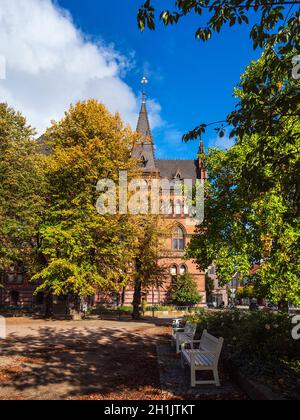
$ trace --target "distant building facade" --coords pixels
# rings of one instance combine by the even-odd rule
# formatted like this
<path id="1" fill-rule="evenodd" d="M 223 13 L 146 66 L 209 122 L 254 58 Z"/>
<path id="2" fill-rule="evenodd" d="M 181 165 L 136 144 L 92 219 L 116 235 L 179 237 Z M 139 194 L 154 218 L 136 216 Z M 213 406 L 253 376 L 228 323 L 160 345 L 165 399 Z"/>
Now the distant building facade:
<path id="1" fill-rule="evenodd" d="M 165 248 L 160 259 L 160 264 L 166 268 L 167 273 L 167 277 L 163 285 L 151 287 L 148 291 L 144 291 L 144 295 L 147 300 L 148 304 L 168 304 L 168 293 L 171 285 L 179 275 L 190 274 L 196 283 L 199 294 L 202 296 L 202 304 L 207 304 L 210 299 L 220 305 L 223 301 L 227 306 L 227 293 L 226 288 L 219 286 L 218 280 L 216 274 L 211 275 L 211 268 L 204 272 L 199 270 L 195 262 L 184 258 L 185 254 L 185 250 L 195 233 L 196 226 L 196 222 L 192 223 L 186 204 L 182 201 L 182 193 L 178 196 L 171 191 L 171 200 L 165 203 L 161 200 L 161 206 L 164 207 L 164 217 L 168 225 L 172 225 L 171 235 L 165 241 Z M 147 109 L 146 97 L 143 93 L 142 103 L 137 126 L 137 131 L 142 137 L 142 142 L 137 145 L 134 149 L 132 157 L 140 161 L 143 172 L 143 176 L 145 180 L 157 179 L 162 180 L 167 180 L 170 184 L 187 179 L 192 180 L 194 185 L 198 182 L 204 183 L 207 179 L 207 173 L 203 162 L 200 157 L 204 152 L 204 145 L 201 140 L 199 150 L 199 157 L 190 160 L 182 159 L 156 159 L 155 154 L 155 146 L 150 125 Z M 128 286 L 124 292 L 121 301 L 126 305 L 131 304 L 133 300 L 133 290 Z M 213 286 L 209 291 L 207 287 L 207 280 L 213 277 Z"/>

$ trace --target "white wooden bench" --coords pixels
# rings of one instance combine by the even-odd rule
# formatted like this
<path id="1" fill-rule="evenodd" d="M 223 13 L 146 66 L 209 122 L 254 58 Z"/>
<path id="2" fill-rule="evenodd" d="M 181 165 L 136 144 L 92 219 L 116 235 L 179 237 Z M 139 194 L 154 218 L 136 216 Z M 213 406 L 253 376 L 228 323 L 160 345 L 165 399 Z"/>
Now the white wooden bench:
<path id="1" fill-rule="evenodd" d="M 202 340 L 190 342 L 181 346 L 181 355 L 182 367 L 184 368 L 186 363 L 191 367 L 191 386 L 213 384 L 220 388 L 220 382 L 218 370 L 218 365 L 224 341 L 224 338 L 217 338 L 211 335 L 205 329 L 201 339 Z M 196 371 L 212 371 L 214 376 L 214 381 L 196 381 Z M 190 345 L 190 349 L 186 348 Z"/>
<path id="2" fill-rule="evenodd" d="M 185 327 L 183 328 L 173 328 L 172 333 L 171 344 L 176 343 L 176 350 L 177 354 L 180 354 L 182 344 L 191 342 L 194 340 L 195 332 L 196 334 L 197 325 L 193 324 L 187 323 Z"/>

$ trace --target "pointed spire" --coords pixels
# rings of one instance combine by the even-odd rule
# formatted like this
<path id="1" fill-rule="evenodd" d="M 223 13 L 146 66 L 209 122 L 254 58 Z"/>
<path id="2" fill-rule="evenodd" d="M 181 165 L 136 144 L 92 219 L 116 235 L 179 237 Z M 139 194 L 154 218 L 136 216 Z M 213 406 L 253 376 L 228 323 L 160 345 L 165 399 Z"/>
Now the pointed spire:
<path id="1" fill-rule="evenodd" d="M 201 137 L 199 145 L 199 155 L 203 155 L 205 154 L 204 143 L 202 137 Z"/>
<path id="2" fill-rule="evenodd" d="M 199 145 L 198 157 L 199 167 L 200 172 L 201 176 L 200 175 L 201 180 L 207 180 L 207 173 L 205 163 L 205 158 L 202 157 L 205 155 L 205 150 L 204 143 L 202 137 L 201 137 Z"/>
<path id="3" fill-rule="evenodd" d="M 147 108 L 146 103 L 146 94 L 143 90 L 142 97 L 142 102 L 136 131 L 142 135 L 142 138 L 140 143 L 136 145 L 132 153 L 132 157 L 140 160 L 142 168 L 145 173 L 156 173 L 157 171 L 155 160 L 154 144 L 149 121 Z M 142 85 L 146 85 L 148 82 L 146 78 L 142 78 Z"/>
<path id="4" fill-rule="evenodd" d="M 144 91 L 142 94 L 142 103 L 140 112 L 136 131 L 141 134 L 149 140 L 152 145 L 153 141 L 150 125 L 146 103 L 146 95 Z"/>

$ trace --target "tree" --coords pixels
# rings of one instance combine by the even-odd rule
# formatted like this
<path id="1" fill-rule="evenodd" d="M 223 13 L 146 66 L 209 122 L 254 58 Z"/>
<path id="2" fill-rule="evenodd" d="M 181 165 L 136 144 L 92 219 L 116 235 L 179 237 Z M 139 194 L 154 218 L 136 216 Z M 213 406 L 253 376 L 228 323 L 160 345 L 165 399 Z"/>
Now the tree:
<path id="1" fill-rule="evenodd" d="M 198 228 L 198 235 L 191 243 L 188 253 L 191 258 L 196 258 L 200 267 L 205 268 L 213 262 L 217 264 L 219 277 L 223 284 L 229 283 L 237 270 L 243 276 L 248 276 L 251 266 L 256 263 L 261 264 L 256 276 L 256 285 L 266 291 L 270 299 L 281 303 L 286 307 L 288 302 L 300 303 L 299 237 L 300 195 L 299 130 L 299 95 L 300 79 L 293 78 L 293 57 L 299 54 L 300 36 L 300 11 L 295 8 L 299 1 L 276 1 L 268 2 L 261 0 L 255 2 L 235 0 L 199 1 L 177 1 L 175 12 L 162 11 L 161 18 L 166 25 L 175 24 L 192 12 L 207 19 L 204 25 L 197 30 L 196 38 L 207 42 L 215 32 L 220 32 L 224 25 L 248 24 L 254 11 L 260 20 L 252 25 L 250 32 L 254 48 L 261 47 L 263 51 L 261 58 L 249 65 L 234 92 L 238 102 L 235 109 L 224 121 L 208 124 L 201 124 L 183 137 L 184 142 L 194 139 L 204 134 L 208 125 L 223 124 L 215 129 L 224 138 L 226 126 L 230 129 L 230 137 L 236 137 L 236 145 L 228 152 L 212 151 L 207 159 L 207 167 L 211 183 L 206 186 L 206 218 L 203 226 Z M 139 25 L 142 30 L 147 24 L 150 29 L 155 29 L 155 11 L 150 0 L 146 2 L 139 11 Z"/>
<path id="2" fill-rule="evenodd" d="M 33 272 L 36 259 L 36 250 L 39 240 L 38 232 L 45 206 L 45 199 L 46 183 L 44 174 L 45 164 L 44 159 L 38 152 L 38 145 L 34 139 L 35 131 L 26 123 L 26 119 L 3 102 L 0 106 L 0 239 L 0 270 L 5 271 L 9 266 L 22 262 L 29 271 Z"/>
<path id="3" fill-rule="evenodd" d="M 190 14 L 195 14 L 201 20 L 202 25 L 196 29 L 195 34 L 197 40 L 207 41 L 211 38 L 214 32 L 219 33 L 223 28 L 229 24 L 231 28 L 234 24 L 249 25 L 254 13 L 258 15 L 258 19 L 252 27 L 250 35 L 253 40 L 255 47 L 259 46 L 263 47 L 264 43 L 272 37 L 272 31 L 275 29 L 279 22 L 285 20 L 285 15 L 286 7 L 289 7 L 287 17 L 291 14 L 292 8 L 300 2 L 295 0 L 291 1 L 277 0 L 270 1 L 262 0 L 256 0 L 255 2 L 248 0 L 217 0 L 213 1 L 209 0 L 175 0 L 174 11 L 164 10 L 160 11 L 160 19 L 165 26 L 177 24 L 183 19 Z M 156 26 L 155 18 L 156 12 L 151 0 L 147 0 L 140 8 L 138 12 L 138 23 L 139 27 L 142 31 L 147 27 L 151 30 L 155 30 Z"/>
<path id="4" fill-rule="evenodd" d="M 196 139 L 204 133 L 209 125 L 223 124 L 215 129 L 224 137 L 226 127 L 230 128 L 232 137 L 258 133 L 268 133 L 272 135 L 285 125 L 285 118 L 293 110 L 294 115 L 298 115 L 299 107 L 298 93 L 299 89 L 299 80 L 292 80 L 293 57 L 299 54 L 300 36 L 300 10 L 295 7 L 300 1 L 272 1 L 260 0 L 256 1 L 230 0 L 218 0 L 214 1 L 206 0 L 175 0 L 175 11 L 171 12 L 167 10 L 161 11 L 160 18 L 166 26 L 176 24 L 193 12 L 204 22 L 196 32 L 196 38 L 205 42 L 211 38 L 214 32 L 220 32 L 224 26 L 239 24 L 250 25 L 254 15 L 258 17 L 251 26 L 250 35 L 253 41 L 254 48 L 260 47 L 264 50 L 263 65 L 254 77 L 245 77 L 242 81 L 240 87 L 246 95 L 240 98 L 235 110 L 222 122 L 212 122 L 202 123 L 183 137 L 184 141 Z M 138 13 L 138 21 L 140 29 L 144 30 L 147 25 L 150 30 L 155 30 L 155 20 L 156 12 L 151 1 L 147 0 Z"/>
<path id="5" fill-rule="evenodd" d="M 173 302 L 178 305 L 189 305 L 187 306 L 198 304 L 201 302 L 202 298 L 199 293 L 197 289 L 197 285 L 193 279 L 189 274 L 185 274 L 177 277 L 177 278 L 171 286 L 170 295 Z"/>
<path id="6" fill-rule="evenodd" d="M 254 286 L 250 285 L 246 285 L 248 286 L 242 286 L 237 289 L 236 296 L 237 299 L 252 299 L 258 296 L 256 296 Z"/>
<path id="7" fill-rule="evenodd" d="M 145 215 L 147 216 L 139 216 L 135 218 L 136 227 L 135 258 L 134 288 L 133 311 L 133 319 L 139 319 L 141 314 L 141 308 L 142 290 L 148 290 L 150 286 L 154 286 L 159 287 L 163 282 L 167 275 L 167 268 L 161 264 L 160 259 L 164 244 L 164 238 L 170 228 L 163 222 L 159 216 Z"/>
<path id="8" fill-rule="evenodd" d="M 72 106 L 61 121 L 54 122 L 43 138 L 50 152 L 47 161 L 47 178 L 49 186 L 48 205 L 44 222 L 40 229 L 41 243 L 39 250 L 44 259 L 44 265 L 31 281 L 41 281 L 36 291 L 58 296 L 67 296 L 71 308 L 78 312 L 81 298 L 94 295 L 97 290 L 116 291 L 129 280 L 128 270 L 130 261 L 134 260 L 134 254 L 131 246 L 134 229 L 130 216 L 119 214 L 98 214 L 96 204 L 99 194 L 95 189 L 99 180 L 110 179 L 118 185 L 119 171 L 127 171 L 129 178 L 137 173 L 137 164 L 131 157 L 131 152 L 136 136 L 129 128 L 124 126 L 119 115 L 111 115 L 103 105 L 94 100 L 89 100 Z"/>
<path id="9" fill-rule="evenodd" d="M 198 234 L 191 242 L 188 253 L 189 257 L 196 258 L 200 267 L 205 268 L 213 263 L 217 264 L 219 280 L 224 284 L 229 283 L 237 271 L 242 278 L 248 277 L 252 266 L 257 263 L 260 268 L 252 278 L 257 290 L 274 302 L 293 303 L 300 304 L 300 257 L 299 253 L 300 237 L 299 197 L 300 144 L 299 129 L 299 121 L 290 116 L 282 136 L 244 136 L 229 151 L 211 150 L 206 160 L 210 181 L 206 186 L 206 200 L 204 224 L 198 228 Z M 291 132 L 291 138 L 285 134 Z M 289 143 L 288 138 L 293 139 Z"/>

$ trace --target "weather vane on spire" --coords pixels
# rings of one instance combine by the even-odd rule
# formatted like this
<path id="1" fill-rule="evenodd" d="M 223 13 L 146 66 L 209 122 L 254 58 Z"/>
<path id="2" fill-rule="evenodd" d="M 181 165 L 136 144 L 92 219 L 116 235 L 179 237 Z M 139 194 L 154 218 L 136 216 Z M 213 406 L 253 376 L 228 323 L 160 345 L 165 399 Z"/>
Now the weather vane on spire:
<path id="1" fill-rule="evenodd" d="M 142 95 L 143 103 L 147 102 L 146 101 L 146 94 L 145 89 L 149 82 L 147 78 L 145 77 L 143 77 L 141 81 L 142 87 L 143 85 L 143 90 Z"/>

